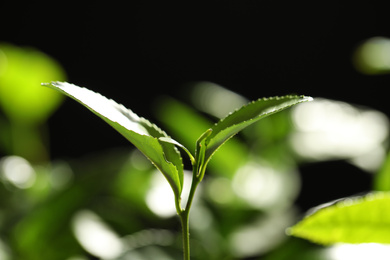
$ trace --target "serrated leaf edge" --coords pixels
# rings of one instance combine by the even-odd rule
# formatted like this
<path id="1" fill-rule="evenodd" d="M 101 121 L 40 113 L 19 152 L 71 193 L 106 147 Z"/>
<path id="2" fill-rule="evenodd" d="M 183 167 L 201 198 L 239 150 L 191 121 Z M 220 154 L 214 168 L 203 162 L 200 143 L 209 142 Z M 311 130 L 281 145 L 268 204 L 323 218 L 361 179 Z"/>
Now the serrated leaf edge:
<path id="1" fill-rule="evenodd" d="M 164 131 L 156 125 L 143 117 L 139 116 L 131 110 L 127 108 L 122 104 L 119 103 L 112 99 L 106 97 L 98 92 L 93 91 L 87 88 L 78 86 L 74 84 L 66 82 L 53 81 L 49 83 L 41 83 L 41 85 L 51 88 L 58 91 L 59 90 L 68 97 L 70 94 L 60 88 L 59 84 L 67 84 L 72 85 L 79 88 L 94 92 L 97 95 L 107 100 L 115 105 L 115 107 L 119 108 L 121 113 L 125 116 L 129 116 L 134 119 L 137 123 L 145 124 L 153 129 L 165 137 L 173 139 Z M 166 162 L 174 167 L 178 176 L 180 185 L 177 196 L 180 196 L 181 192 L 183 188 L 183 178 L 180 178 L 180 174 L 177 166 L 167 159 L 163 146 L 160 142 L 159 137 L 153 136 L 148 133 L 143 134 L 139 132 L 134 131 L 125 127 L 127 130 L 139 135 L 147 136 L 147 137 L 155 139 L 159 143 L 160 147 L 163 152 L 163 156 Z M 93 113 L 97 115 L 97 111 L 77 98 L 75 96 L 71 95 L 73 99 L 75 99 L 81 104 L 89 109 Z M 163 173 L 162 169 L 155 164 L 147 155 L 143 153 L 154 166 L 168 179 L 169 179 L 167 175 Z M 123 127 L 123 126 L 120 122 L 111 119 L 104 115 L 99 113 L 98 117 L 104 117 L 107 121 L 112 121 Z M 173 146 L 174 149 L 182 161 L 181 155 L 177 148 Z M 175 192 L 176 189 L 171 185 L 171 181 L 168 181 Z M 56 88 L 51 87 L 51 85 L 55 86 Z M 183 169 L 183 163 L 182 166 Z"/>
<path id="2" fill-rule="evenodd" d="M 336 208 L 352 207 L 364 202 L 382 199 L 386 198 L 390 199 L 390 192 L 386 191 L 375 191 L 364 195 L 355 196 L 338 199 L 327 203 L 322 204 L 309 210 L 301 220 L 293 226 L 286 229 L 285 231 L 286 235 L 299 237 L 324 245 L 329 245 L 334 244 L 339 242 L 337 241 L 331 241 L 327 239 L 319 239 L 313 238 L 309 235 L 305 235 L 303 231 L 299 236 L 293 231 L 298 228 L 311 218 L 323 213 L 323 211 L 330 210 L 336 210 Z"/>
<path id="3" fill-rule="evenodd" d="M 295 98 L 299 98 L 303 99 L 298 102 L 291 104 L 286 107 L 281 107 L 281 108 L 263 112 L 263 113 L 251 119 L 243 121 L 239 124 L 244 124 L 253 121 L 257 121 L 259 116 L 264 115 L 262 116 L 267 116 L 278 112 L 290 107 L 304 102 L 311 101 L 313 100 L 313 98 L 308 96 L 300 95 L 287 95 L 283 96 L 278 96 L 262 98 L 252 101 L 242 106 L 231 112 L 225 117 L 216 122 L 211 129 L 212 130 L 218 125 L 229 118 L 230 116 L 239 111 L 257 102 L 262 101 L 275 100 L 279 100 L 291 98 L 293 99 Z M 211 132 L 211 134 L 206 140 L 206 146 L 208 146 L 210 142 L 213 138 L 217 136 L 221 133 L 233 127 L 239 125 L 237 124 L 233 124 L 220 131 L 214 135 Z M 208 160 L 206 161 L 209 161 L 214 153 L 225 143 L 237 134 L 238 132 L 227 138 L 216 150 L 215 150 L 210 154 L 208 156 Z"/>
<path id="4" fill-rule="evenodd" d="M 214 123 L 213 127 L 211 129 L 219 124 L 224 121 L 233 114 L 257 102 L 261 101 L 276 100 L 280 100 L 290 98 L 302 98 L 302 100 L 296 104 L 302 103 L 303 102 L 312 101 L 313 99 L 312 97 L 301 95 L 284 95 L 286 96 L 281 96 L 265 97 L 254 100 L 236 109 L 223 118 L 221 118 L 218 122 Z M 284 109 L 282 108 L 279 109 L 275 111 L 272 111 L 273 112 L 277 112 Z M 247 121 L 242 121 L 244 122 L 249 121 L 251 120 L 245 120 Z M 270 113 L 271 111 L 269 112 L 266 113 Z"/>

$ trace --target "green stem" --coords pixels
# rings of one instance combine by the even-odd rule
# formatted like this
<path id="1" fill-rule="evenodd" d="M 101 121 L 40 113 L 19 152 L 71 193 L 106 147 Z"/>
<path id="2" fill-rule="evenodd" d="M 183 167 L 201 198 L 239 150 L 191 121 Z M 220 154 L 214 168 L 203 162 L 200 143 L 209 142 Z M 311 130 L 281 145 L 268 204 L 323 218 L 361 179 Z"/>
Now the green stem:
<path id="1" fill-rule="evenodd" d="M 201 180 L 197 175 L 196 172 L 196 167 L 194 167 L 194 170 L 192 182 L 190 191 L 185 209 L 183 209 L 179 212 L 179 216 L 181 220 L 182 230 L 183 248 L 184 260 L 190 260 L 190 242 L 189 221 L 189 215 L 192 204 L 197 187 Z"/>
<path id="2" fill-rule="evenodd" d="M 176 209 L 181 220 L 182 229 L 183 245 L 184 260 L 190 260 L 190 243 L 189 220 L 189 215 L 190 211 L 198 184 L 202 181 L 205 173 L 207 162 L 204 162 L 205 152 L 205 148 L 204 139 L 211 134 L 211 128 L 199 138 L 196 144 L 195 158 L 188 152 L 191 159 L 193 169 L 193 173 L 191 186 L 187 202 L 185 209 L 182 209 L 180 203 L 180 198 L 176 198 Z"/>
<path id="3" fill-rule="evenodd" d="M 183 259 L 186 260 L 190 260 L 190 242 L 189 223 L 189 212 L 184 210 L 180 216 L 182 228 L 183 249 Z"/>

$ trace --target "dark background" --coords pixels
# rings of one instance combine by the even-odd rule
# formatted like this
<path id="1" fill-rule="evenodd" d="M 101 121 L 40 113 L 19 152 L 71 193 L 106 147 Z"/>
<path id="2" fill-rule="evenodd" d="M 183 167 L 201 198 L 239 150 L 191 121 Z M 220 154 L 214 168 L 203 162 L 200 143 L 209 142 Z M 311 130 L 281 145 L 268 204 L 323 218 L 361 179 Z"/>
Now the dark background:
<path id="1" fill-rule="evenodd" d="M 51 8 L 30 3 L 26 6 L 0 6 L 3 14 L 2 18 L 1 40 L 16 44 L 33 46 L 56 58 L 68 71 L 69 81 L 101 91 L 129 105 L 145 109 L 150 98 L 164 94 L 174 94 L 190 81 L 205 80 L 215 82 L 250 98 L 295 93 L 339 99 L 355 103 L 375 105 L 385 111 L 385 106 L 380 100 L 386 90 L 383 86 L 389 76 L 363 76 L 353 69 L 351 58 L 354 49 L 361 41 L 374 36 L 390 36 L 386 6 L 376 5 L 374 1 L 350 4 L 337 1 L 316 2 L 266 1 L 213 1 L 186 1 L 181 3 L 174 1 L 130 1 L 121 5 L 104 2 L 87 5 L 52 4 Z"/>
<path id="2" fill-rule="evenodd" d="M 252 99 L 261 97 L 295 93 L 334 99 L 372 107 L 389 115 L 387 96 L 388 75 L 374 76 L 362 75 L 354 69 L 351 57 L 360 42 L 374 36 L 390 36 L 387 7 L 378 5 L 374 0 L 349 3 L 345 1 L 308 1 L 212 0 L 208 1 L 127 1 L 117 2 L 97 1 L 91 4 L 70 5 L 65 2 L 52 2 L 43 6 L 31 2 L 23 4 L 0 3 L 1 17 L 0 40 L 23 46 L 33 46 L 57 59 L 66 70 L 69 82 L 92 89 L 129 107 L 138 114 L 156 121 L 152 112 L 153 103 L 164 94 L 184 99 L 188 96 L 187 83 L 195 81 L 211 81 Z M 65 103 L 50 120 L 51 151 L 54 157 L 76 157 L 90 152 L 120 145 L 127 145 L 127 141 L 119 135 L 112 134 L 112 130 L 75 102 L 67 99 Z M 364 176 L 349 192 L 341 182 L 345 196 L 369 187 L 368 176 Z M 312 170 L 334 172 L 335 176 L 326 175 L 323 179 L 337 178 L 335 168 L 326 164 L 303 169 L 303 174 Z M 359 172 L 355 169 L 335 161 L 337 167 L 342 167 L 345 172 Z M 334 194 L 335 199 L 344 194 Z M 315 181 L 305 177 L 306 182 Z"/>

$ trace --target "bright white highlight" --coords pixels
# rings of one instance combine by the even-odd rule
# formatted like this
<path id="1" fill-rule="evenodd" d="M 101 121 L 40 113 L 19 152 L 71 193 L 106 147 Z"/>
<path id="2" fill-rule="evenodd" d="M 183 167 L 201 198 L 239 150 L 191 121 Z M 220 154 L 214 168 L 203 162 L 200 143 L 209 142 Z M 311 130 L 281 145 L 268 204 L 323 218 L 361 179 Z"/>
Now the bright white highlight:
<path id="1" fill-rule="evenodd" d="M 220 118 L 225 117 L 229 113 L 247 103 L 249 101 L 237 94 L 218 85 L 214 83 L 208 82 L 200 82 L 196 84 L 196 85 L 192 94 L 192 100 L 195 106 L 199 109 L 216 117 Z"/>
<path id="2" fill-rule="evenodd" d="M 118 235 L 97 215 L 90 211 L 84 210 L 77 213 L 74 217 L 72 223 L 72 228 L 75 235 L 77 239 L 83 248 L 93 255 L 99 257 L 103 259 L 110 259 L 118 257 L 123 251 L 124 247 Z"/>
<path id="3" fill-rule="evenodd" d="M 172 190 L 165 178 L 159 173 L 155 173 L 151 181 L 151 187 L 150 187 L 146 197 L 146 201 L 147 205 L 152 212 L 161 217 L 167 218 L 175 215 L 176 211 L 174 201 L 174 195 Z"/>
<path id="4" fill-rule="evenodd" d="M 373 37 L 363 42 L 356 52 L 355 55 L 356 65 L 359 70 L 364 73 L 369 74 L 373 74 L 386 72 L 390 72 L 390 39 L 383 37 Z"/>
<path id="5" fill-rule="evenodd" d="M 264 216 L 251 223 L 244 225 L 233 231 L 229 238 L 230 250 L 231 248 L 233 254 L 240 259 L 245 257 L 263 253 L 268 251 L 275 247 L 285 239 L 286 239 L 285 230 L 293 221 L 293 212 L 289 212 L 275 212 Z"/>
<path id="6" fill-rule="evenodd" d="M 234 177 L 233 182 L 233 188 L 236 193 L 246 201 L 253 206 L 257 208 L 271 205 L 278 199 L 278 194 L 283 192 L 280 181 L 277 175 L 272 168 L 266 168 L 259 165 L 253 164 L 248 164 L 238 170 Z"/>
<path id="7" fill-rule="evenodd" d="M 279 172 L 276 168 L 253 162 L 250 162 L 239 169 L 233 178 L 232 185 L 234 192 L 251 206 L 255 208 L 273 208 L 287 204 L 286 202 L 293 199 L 297 193 L 299 184 L 294 172 Z"/>
<path id="8" fill-rule="evenodd" d="M 343 102 L 334 101 L 323 99 L 316 99 L 312 102 L 302 104 L 293 108 L 292 113 L 292 118 L 297 130 L 292 136 L 291 143 L 294 150 L 301 156 L 308 159 L 317 160 L 322 160 L 338 158 L 346 159 L 350 159 L 359 166 L 369 170 L 375 171 L 381 164 L 385 155 L 384 143 L 389 134 L 388 124 L 388 120 L 385 115 L 377 111 L 366 109 L 359 109 Z"/>
<path id="9" fill-rule="evenodd" d="M 390 245 L 386 245 L 373 243 L 369 243 L 365 244 L 344 244 L 336 245 L 327 250 L 327 255 L 329 256 L 329 260 L 351 260 L 349 259 L 358 260 L 365 260 L 369 259 L 382 260 L 388 260 L 390 255 Z"/>
<path id="10" fill-rule="evenodd" d="M 208 197 L 214 201 L 214 202 L 222 205 L 226 205 L 233 202 L 237 196 L 232 187 L 231 179 L 230 181 L 229 179 L 222 177 L 215 177 L 208 179 L 206 183 L 205 184 L 207 194 L 208 192 Z"/>
<path id="11" fill-rule="evenodd" d="M 9 255 L 10 251 L 9 248 L 1 239 L 0 242 L 0 259 L 3 260 L 8 260 L 12 259 L 10 257 L 10 253 Z"/>
<path id="12" fill-rule="evenodd" d="M 150 210 L 157 215 L 164 218 L 168 218 L 173 216 L 177 214 L 176 211 L 174 195 L 172 189 L 169 184 L 164 177 L 160 172 L 155 172 L 151 180 L 151 186 L 148 191 L 146 198 L 146 203 Z M 183 198 L 182 204 L 184 205 L 188 196 L 192 179 L 192 174 L 185 171 L 184 174 L 184 185 L 181 197 Z"/>
<path id="13" fill-rule="evenodd" d="M 17 156 L 8 156 L 1 159 L 0 164 L 0 169 L 1 177 L 5 179 L 12 184 L 18 188 L 22 189 L 26 189 L 32 187 L 35 182 L 36 178 L 36 174 L 34 170 L 27 160 L 21 157 Z"/>
<path id="14" fill-rule="evenodd" d="M 153 245 L 168 246 L 173 244 L 175 240 L 175 236 L 171 232 L 167 230 L 157 229 L 147 229 L 125 236 L 122 240 L 125 245 L 126 243 L 126 250 L 129 251 L 142 247 Z"/>

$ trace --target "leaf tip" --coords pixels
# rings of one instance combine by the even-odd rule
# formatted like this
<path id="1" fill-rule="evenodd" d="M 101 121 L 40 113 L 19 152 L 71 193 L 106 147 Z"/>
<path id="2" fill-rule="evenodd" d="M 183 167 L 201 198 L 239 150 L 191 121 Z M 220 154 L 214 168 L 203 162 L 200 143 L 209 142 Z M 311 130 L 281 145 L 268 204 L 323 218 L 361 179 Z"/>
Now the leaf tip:
<path id="1" fill-rule="evenodd" d="M 314 100 L 314 98 L 310 96 L 302 96 L 301 95 L 302 101 L 306 102 L 310 102 Z"/>
<path id="2" fill-rule="evenodd" d="M 45 82 L 41 83 L 41 86 L 50 87 L 56 87 L 62 82 L 56 81 L 53 81 L 49 82 Z"/>

